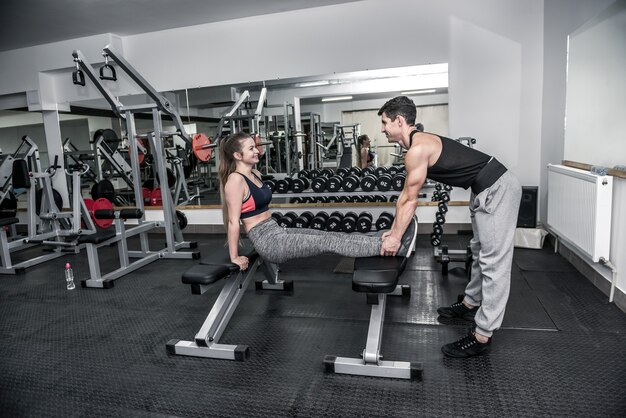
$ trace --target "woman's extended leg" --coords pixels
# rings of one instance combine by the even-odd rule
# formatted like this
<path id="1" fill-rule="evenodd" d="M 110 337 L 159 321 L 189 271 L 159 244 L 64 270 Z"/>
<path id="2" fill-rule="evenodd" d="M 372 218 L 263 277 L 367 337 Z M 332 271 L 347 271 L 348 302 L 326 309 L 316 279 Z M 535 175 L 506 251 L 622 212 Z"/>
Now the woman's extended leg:
<path id="1" fill-rule="evenodd" d="M 326 253 L 333 253 L 344 256 L 355 257 L 367 257 L 379 255 L 382 239 L 378 236 L 372 236 L 356 233 L 335 233 L 322 231 L 302 229 L 285 229 L 279 226 L 274 219 L 271 218 L 257 225 L 248 232 L 248 236 L 257 252 L 266 260 L 275 263 L 281 263 L 291 259 L 315 256 Z"/>

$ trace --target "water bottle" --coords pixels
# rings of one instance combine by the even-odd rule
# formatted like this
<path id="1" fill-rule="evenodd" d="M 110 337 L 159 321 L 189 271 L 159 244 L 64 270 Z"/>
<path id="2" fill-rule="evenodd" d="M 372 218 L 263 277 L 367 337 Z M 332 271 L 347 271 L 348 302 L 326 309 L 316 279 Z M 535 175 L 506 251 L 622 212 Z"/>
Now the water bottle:
<path id="1" fill-rule="evenodd" d="M 67 284 L 67 290 L 71 290 L 75 289 L 74 277 L 72 268 L 71 267 L 70 263 L 66 263 L 65 268 L 65 276 Z"/>

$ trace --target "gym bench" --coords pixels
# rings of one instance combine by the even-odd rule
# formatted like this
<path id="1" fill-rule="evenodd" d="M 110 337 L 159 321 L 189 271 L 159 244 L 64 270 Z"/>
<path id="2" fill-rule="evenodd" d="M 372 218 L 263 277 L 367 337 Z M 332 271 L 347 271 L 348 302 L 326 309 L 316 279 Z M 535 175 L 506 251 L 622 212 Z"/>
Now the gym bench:
<path id="1" fill-rule="evenodd" d="M 261 289 L 293 291 L 293 282 L 278 280 L 278 269 L 276 265 L 263 261 L 254 250 L 241 253 L 249 259 L 249 269 L 241 272 L 239 266 L 231 263 L 228 254 L 224 254 L 219 260 L 213 260 L 204 259 L 184 273 L 181 282 L 191 285 L 192 294 L 200 295 L 206 292 L 210 286 L 220 280 L 225 279 L 226 283 L 193 341 L 183 341 L 175 339 L 168 341 L 166 348 L 168 354 L 243 361 L 249 357 L 249 347 L 245 345 L 232 345 L 218 344 L 220 339 L 249 284 L 259 267 L 265 272 L 266 280 L 256 283 L 256 289 Z"/>
<path id="2" fill-rule="evenodd" d="M 380 351 L 387 297 L 389 295 L 410 297 L 410 285 L 398 285 L 398 281 L 406 265 L 407 257 L 370 257 L 356 259 L 352 285 L 353 290 L 357 292 L 366 293 L 367 303 L 372 305 L 366 346 L 362 354 L 362 358 L 351 358 L 328 355 L 324 358 L 325 367 L 327 372 L 344 374 L 409 379 L 422 379 L 422 364 L 398 361 L 391 361 L 383 360 Z"/>
<path id="3" fill-rule="evenodd" d="M 95 210 L 94 215 L 99 219 L 114 219 L 115 229 L 110 228 L 92 234 L 79 236 L 78 244 L 85 244 L 89 262 L 90 278 L 81 281 L 81 287 L 86 288 L 112 288 L 116 279 L 150 263 L 160 258 L 161 252 L 149 251 L 147 232 L 157 225 L 153 222 L 144 222 L 127 231 L 123 219 L 141 219 L 144 211 L 136 209 L 123 209 L 119 211 L 109 210 Z M 117 243 L 120 267 L 104 275 L 101 274 L 98 248 Z M 141 251 L 128 251 L 127 238 L 140 234 Z M 132 257 L 141 257 L 132 263 L 128 259 Z"/>

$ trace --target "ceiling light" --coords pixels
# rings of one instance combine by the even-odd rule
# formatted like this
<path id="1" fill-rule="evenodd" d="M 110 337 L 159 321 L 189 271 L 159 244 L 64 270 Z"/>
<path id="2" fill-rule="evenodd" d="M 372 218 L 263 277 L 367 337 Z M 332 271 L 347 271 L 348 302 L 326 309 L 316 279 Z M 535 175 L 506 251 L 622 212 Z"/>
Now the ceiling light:
<path id="1" fill-rule="evenodd" d="M 335 96 L 337 97 L 332 97 L 322 98 L 321 100 L 322 102 L 339 101 L 344 100 L 348 100 L 352 99 L 352 96 Z"/>
<path id="2" fill-rule="evenodd" d="M 304 82 L 300 83 L 296 83 L 295 86 L 300 88 L 320 86 L 328 85 L 331 83 L 327 80 L 317 80 L 319 81 Z"/>
<path id="3" fill-rule="evenodd" d="M 427 89 L 425 90 L 406 91 L 399 94 L 404 95 L 410 95 L 423 94 L 432 93 L 436 92 L 436 89 Z"/>

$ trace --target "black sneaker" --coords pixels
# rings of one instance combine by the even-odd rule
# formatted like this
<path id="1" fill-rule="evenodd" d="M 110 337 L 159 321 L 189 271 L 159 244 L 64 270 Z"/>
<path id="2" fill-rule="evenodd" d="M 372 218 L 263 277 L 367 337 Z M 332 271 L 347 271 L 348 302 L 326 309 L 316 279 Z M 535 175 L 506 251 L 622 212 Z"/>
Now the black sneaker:
<path id="1" fill-rule="evenodd" d="M 469 334 L 455 342 L 442 346 L 442 351 L 445 356 L 456 358 L 466 358 L 490 353 L 491 345 L 491 338 L 485 343 L 481 343 L 477 341 L 473 332 L 470 332 Z"/>
<path id="2" fill-rule="evenodd" d="M 418 224 L 416 216 L 413 216 L 401 240 L 400 246 L 396 255 L 399 257 L 409 257 L 415 249 L 415 246 L 417 235 Z"/>
<path id="3" fill-rule="evenodd" d="M 474 321 L 475 316 L 478 309 L 478 307 L 471 308 L 467 308 L 462 302 L 458 302 L 453 304 L 449 307 L 440 307 L 436 310 L 438 314 L 445 318 L 459 318 L 464 319 L 470 321 Z"/>

